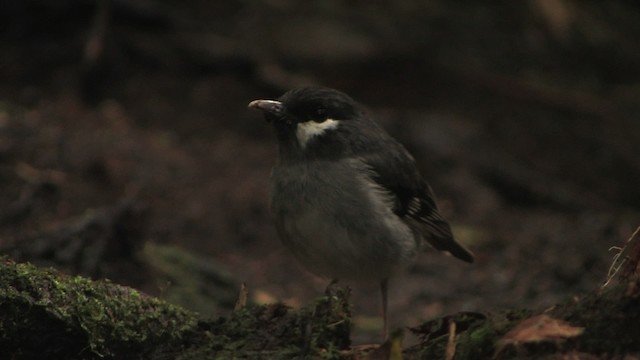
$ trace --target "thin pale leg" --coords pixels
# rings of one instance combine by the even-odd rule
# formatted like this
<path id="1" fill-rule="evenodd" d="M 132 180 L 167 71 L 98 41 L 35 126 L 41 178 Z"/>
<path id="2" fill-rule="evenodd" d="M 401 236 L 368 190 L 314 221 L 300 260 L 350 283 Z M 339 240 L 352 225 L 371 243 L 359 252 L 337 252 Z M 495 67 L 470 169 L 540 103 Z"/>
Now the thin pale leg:
<path id="1" fill-rule="evenodd" d="M 380 287 L 382 304 L 383 326 L 383 341 L 388 340 L 389 328 L 387 310 L 387 306 L 388 284 L 388 279 L 384 279 L 380 281 Z"/>

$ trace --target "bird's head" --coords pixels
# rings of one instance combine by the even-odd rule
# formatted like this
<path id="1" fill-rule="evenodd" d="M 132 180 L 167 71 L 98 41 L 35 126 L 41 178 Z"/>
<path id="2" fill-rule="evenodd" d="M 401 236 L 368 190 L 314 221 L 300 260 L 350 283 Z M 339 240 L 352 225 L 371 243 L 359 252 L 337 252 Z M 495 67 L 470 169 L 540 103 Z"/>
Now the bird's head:
<path id="1" fill-rule="evenodd" d="M 289 91 L 276 100 L 253 100 L 248 107 L 263 111 L 267 121 L 272 123 L 276 131 L 281 147 L 291 148 L 290 151 L 297 151 L 304 152 L 311 149 L 312 144 L 325 143 L 325 145 L 338 141 L 346 130 L 345 124 L 361 117 L 362 109 L 351 97 L 337 90 L 319 87 L 306 87 Z"/>

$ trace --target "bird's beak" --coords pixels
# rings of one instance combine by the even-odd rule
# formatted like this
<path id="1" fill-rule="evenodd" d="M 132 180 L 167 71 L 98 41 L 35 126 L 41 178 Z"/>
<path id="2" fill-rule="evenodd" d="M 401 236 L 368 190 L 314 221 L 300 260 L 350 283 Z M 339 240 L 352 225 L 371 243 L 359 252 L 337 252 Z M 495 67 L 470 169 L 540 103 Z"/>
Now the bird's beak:
<path id="1" fill-rule="evenodd" d="M 271 115 L 279 118 L 283 117 L 285 112 L 283 103 L 279 101 L 273 100 L 254 100 L 249 103 L 248 107 L 256 109 L 263 111 L 267 115 Z M 269 116 L 266 117 L 269 118 Z"/>

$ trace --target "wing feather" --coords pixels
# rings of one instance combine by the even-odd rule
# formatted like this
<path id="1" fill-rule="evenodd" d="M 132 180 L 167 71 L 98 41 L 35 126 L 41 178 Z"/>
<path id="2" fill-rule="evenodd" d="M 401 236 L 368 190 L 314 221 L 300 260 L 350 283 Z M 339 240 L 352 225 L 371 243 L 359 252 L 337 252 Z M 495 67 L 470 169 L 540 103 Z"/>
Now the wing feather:
<path id="1" fill-rule="evenodd" d="M 455 241 L 449 224 L 439 211 L 432 190 L 417 170 L 414 160 L 404 147 L 393 139 L 389 139 L 384 145 L 388 147 L 382 151 L 372 151 L 360 158 L 371 171 L 371 177 L 374 182 L 394 196 L 393 212 L 404 221 L 431 246 L 440 251 L 447 252 L 455 257 L 467 262 L 473 262 L 473 256 L 470 251 Z"/>

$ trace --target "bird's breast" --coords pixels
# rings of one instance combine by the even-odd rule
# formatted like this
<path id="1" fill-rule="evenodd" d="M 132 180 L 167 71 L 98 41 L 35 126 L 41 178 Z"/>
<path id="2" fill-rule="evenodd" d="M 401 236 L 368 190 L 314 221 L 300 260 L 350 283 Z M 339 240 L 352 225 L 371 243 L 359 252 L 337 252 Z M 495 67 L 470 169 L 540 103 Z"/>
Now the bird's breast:
<path id="1" fill-rule="evenodd" d="M 283 242 L 309 271 L 325 277 L 380 280 L 387 277 L 410 260 L 416 251 L 416 241 L 409 227 L 391 211 L 389 195 L 369 180 L 366 173 L 350 160 L 335 162 L 320 162 L 290 166 L 275 166 L 271 181 L 271 207 L 276 219 L 276 227 Z"/>

